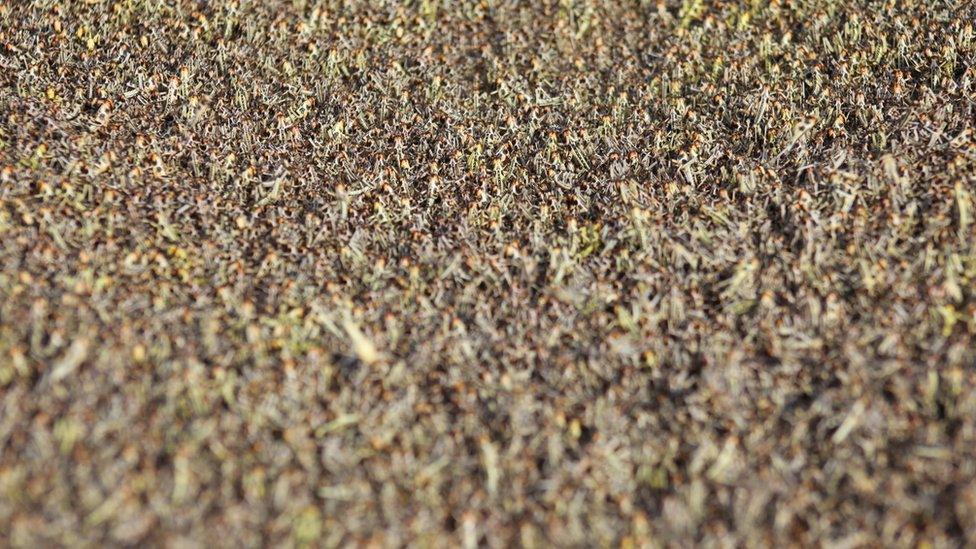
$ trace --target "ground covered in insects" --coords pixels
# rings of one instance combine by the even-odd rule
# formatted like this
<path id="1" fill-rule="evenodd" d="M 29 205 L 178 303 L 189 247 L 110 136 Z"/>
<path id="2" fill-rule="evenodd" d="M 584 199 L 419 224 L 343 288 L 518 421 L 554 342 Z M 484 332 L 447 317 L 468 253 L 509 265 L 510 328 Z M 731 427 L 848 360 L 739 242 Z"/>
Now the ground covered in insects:
<path id="1" fill-rule="evenodd" d="M 976 8 L 966 0 L 825 0 L 291 1 L 16 0 L 0 3 L 0 536 L 4 545 L 176 545 L 575 546 L 714 545 L 955 546 L 976 542 L 976 212 Z"/>

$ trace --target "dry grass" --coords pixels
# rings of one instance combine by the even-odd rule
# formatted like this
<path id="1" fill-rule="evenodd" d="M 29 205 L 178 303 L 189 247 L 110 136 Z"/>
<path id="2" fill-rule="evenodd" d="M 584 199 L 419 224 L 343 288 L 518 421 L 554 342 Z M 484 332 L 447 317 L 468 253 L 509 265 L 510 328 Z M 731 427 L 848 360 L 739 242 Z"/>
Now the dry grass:
<path id="1" fill-rule="evenodd" d="M 0 7 L 0 545 L 420 545 L 818 545 L 953 546 L 976 543 L 976 252 L 973 245 L 976 183 L 976 9 L 971 2 L 923 0 L 414 1 L 293 1 L 15 0 Z"/>

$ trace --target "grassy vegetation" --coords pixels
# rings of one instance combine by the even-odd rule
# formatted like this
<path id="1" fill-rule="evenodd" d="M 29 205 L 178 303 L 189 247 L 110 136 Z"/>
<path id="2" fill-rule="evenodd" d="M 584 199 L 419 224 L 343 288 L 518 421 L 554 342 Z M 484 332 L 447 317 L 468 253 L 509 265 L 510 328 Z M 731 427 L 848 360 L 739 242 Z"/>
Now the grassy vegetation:
<path id="1" fill-rule="evenodd" d="M 17 0 L 0 3 L 0 538 L 14 546 L 137 544 L 382 546 L 719 545 L 955 546 L 976 543 L 976 212 L 976 9 L 971 1 L 897 0 L 332 1 Z"/>

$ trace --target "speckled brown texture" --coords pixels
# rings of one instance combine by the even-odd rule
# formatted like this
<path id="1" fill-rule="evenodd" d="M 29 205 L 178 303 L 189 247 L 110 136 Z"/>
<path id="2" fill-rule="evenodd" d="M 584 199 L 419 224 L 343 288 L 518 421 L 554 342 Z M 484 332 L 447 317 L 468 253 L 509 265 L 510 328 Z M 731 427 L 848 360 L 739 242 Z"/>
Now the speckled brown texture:
<path id="1" fill-rule="evenodd" d="M 477 2 L 17 0 L 0 2 L 0 545 L 454 546 L 957 546 L 976 543 L 976 223 L 976 7 L 961 1 L 721 0 Z"/>

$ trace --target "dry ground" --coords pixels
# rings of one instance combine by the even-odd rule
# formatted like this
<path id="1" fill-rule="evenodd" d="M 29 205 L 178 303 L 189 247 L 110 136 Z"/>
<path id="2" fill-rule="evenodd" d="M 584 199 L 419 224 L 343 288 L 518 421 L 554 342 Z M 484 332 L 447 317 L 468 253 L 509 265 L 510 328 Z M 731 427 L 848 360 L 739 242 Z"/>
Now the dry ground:
<path id="1" fill-rule="evenodd" d="M 971 1 L 930 0 L 331 1 L 6 0 L 0 3 L 0 545 L 380 545 L 834 545 L 953 546 L 976 543 L 976 210 L 976 9 Z"/>

